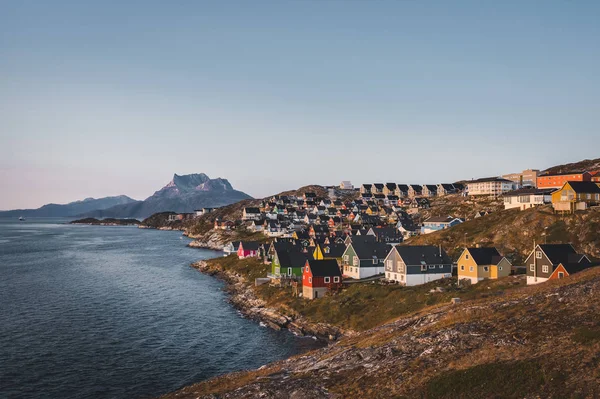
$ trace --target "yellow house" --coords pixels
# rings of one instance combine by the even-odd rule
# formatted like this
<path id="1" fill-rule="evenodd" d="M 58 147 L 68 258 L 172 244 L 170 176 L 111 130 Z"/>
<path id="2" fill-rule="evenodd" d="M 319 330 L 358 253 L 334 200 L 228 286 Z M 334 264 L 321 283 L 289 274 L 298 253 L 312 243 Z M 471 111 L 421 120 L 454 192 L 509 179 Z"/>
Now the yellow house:
<path id="1" fill-rule="evenodd" d="M 458 261 L 458 280 L 465 279 L 469 279 L 473 284 L 485 279 L 496 279 L 510 275 L 512 265 L 506 258 L 500 255 L 496 248 L 492 247 L 483 247 L 481 248 L 465 248 Z"/>
<path id="2" fill-rule="evenodd" d="M 552 193 L 552 203 L 555 211 L 569 212 L 571 213 L 577 210 L 586 210 L 589 206 L 600 204 L 600 183 L 588 181 L 569 181 L 564 183 L 562 187 L 556 191 Z"/>

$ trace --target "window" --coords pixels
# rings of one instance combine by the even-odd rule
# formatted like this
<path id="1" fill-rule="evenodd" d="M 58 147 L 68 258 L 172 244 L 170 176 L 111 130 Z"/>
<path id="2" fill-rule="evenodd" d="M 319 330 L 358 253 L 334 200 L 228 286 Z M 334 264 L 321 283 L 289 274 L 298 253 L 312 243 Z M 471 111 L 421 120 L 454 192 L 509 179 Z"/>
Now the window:
<path id="1" fill-rule="evenodd" d="M 393 261 L 392 260 L 388 260 L 387 262 L 386 260 L 386 266 L 387 270 L 392 270 L 393 265 Z"/>
<path id="2" fill-rule="evenodd" d="M 461 265 L 460 268 L 461 271 L 464 271 L 465 270 L 465 266 L 463 265 Z"/>
<path id="3" fill-rule="evenodd" d="M 471 273 L 472 272 L 474 271 L 474 267 L 472 266 L 471 265 L 469 269 Z"/>
<path id="4" fill-rule="evenodd" d="M 344 262 L 347 263 L 348 263 L 349 259 L 349 255 L 344 255 Z"/>
<path id="5" fill-rule="evenodd" d="M 288 268 L 288 276 L 291 276 L 292 274 L 292 268 Z"/>
<path id="6" fill-rule="evenodd" d="M 530 264 L 530 271 L 535 271 L 535 267 L 534 264 Z"/>
<path id="7" fill-rule="evenodd" d="M 338 276 L 335 276 L 333 279 L 334 283 L 339 283 L 340 279 Z"/>
<path id="8" fill-rule="evenodd" d="M 309 266 L 307 266 L 305 267 L 306 271 L 306 272 L 310 272 Z"/>
<path id="9" fill-rule="evenodd" d="M 309 283 L 312 283 L 312 277 L 309 277 Z"/>
<path id="10" fill-rule="evenodd" d="M 435 269 L 435 265 L 429 265 L 429 269 Z"/>
<path id="11" fill-rule="evenodd" d="M 354 256 L 353 259 L 353 264 L 354 266 L 358 266 L 359 262 L 359 260 L 357 256 Z"/>
<path id="12" fill-rule="evenodd" d="M 401 275 L 400 278 L 401 281 L 404 281 L 404 275 Z"/>
<path id="13" fill-rule="evenodd" d="M 542 257 L 542 252 L 540 251 L 536 251 L 536 257 L 537 259 L 541 259 Z"/>
<path id="14" fill-rule="evenodd" d="M 443 265 L 438 265 L 438 268 L 441 269 L 443 268 Z"/>
<path id="15" fill-rule="evenodd" d="M 542 268 L 542 272 L 544 273 L 548 273 L 549 268 L 548 265 L 543 265 Z"/>
<path id="16" fill-rule="evenodd" d="M 483 269 L 484 272 L 488 272 L 489 271 L 489 267 L 488 266 L 484 266 Z"/>
<path id="17" fill-rule="evenodd" d="M 500 267 L 499 265 L 498 270 L 501 271 L 503 270 L 501 265 Z"/>
<path id="18" fill-rule="evenodd" d="M 390 279 L 390 273 L 386 273 L 386 278 L 389 279 Z"/>
<path id="19" fill-rule="evenodd" d="M 324 282 L 326 283 L 330 283 L 330 277 L 324 277 Z"/>
<path id="20" fill-rule="evenodd" d="M 467 253 L 465 256 L 465 259 L 469 260 L 467 259 L 469 259 L 469 255 Z"/>
<path id="21" fill-rule="evenodd" d="M 378 263 L 378 259 L 374 257 L 373 260 L 373 264 L 377 264 Z"/>
<path id="22" fill-rule="evenodd" d="M 426 271 L 427 269 L 427 265 L 421 265 L 421 271 Z"/>
<path id="23" fill-rule="evenodd" d="M 564 278 L 564 273 L 562 272 L 558 272 L 558 278 L 560 279 Z"/>

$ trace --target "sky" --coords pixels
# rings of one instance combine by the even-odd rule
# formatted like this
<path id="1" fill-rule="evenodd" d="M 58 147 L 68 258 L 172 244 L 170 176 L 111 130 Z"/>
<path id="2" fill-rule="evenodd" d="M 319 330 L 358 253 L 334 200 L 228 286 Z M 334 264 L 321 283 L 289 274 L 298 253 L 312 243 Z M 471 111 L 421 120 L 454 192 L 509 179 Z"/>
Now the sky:
<path id="1" fill-rule="evenodd" d="M 64 203 L 83 198 L 125 194 L 143 200 L 171 180 L 173 174 L 201 173 L 229 179 L 235 188 L 260 197 L 309 184 L 335 184 L 348 179 L 356 185 L 364 182 L 433 183 L 491 176 L 599 157 L 600 79 L 600 1 L 590 0 L 472 0 L 391 0 L 164 1 L 0 0 L 0 209 L 37 207 L 49 202 Z"/>

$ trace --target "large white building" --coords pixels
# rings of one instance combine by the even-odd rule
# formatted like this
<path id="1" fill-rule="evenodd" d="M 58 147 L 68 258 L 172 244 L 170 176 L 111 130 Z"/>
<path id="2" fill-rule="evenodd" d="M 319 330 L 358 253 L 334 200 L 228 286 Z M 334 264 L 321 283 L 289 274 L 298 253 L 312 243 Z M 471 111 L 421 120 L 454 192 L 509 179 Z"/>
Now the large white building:
<path id="1" fill-rule="evenodd" d="M 492 196 L 496 197 L 515 189 L 516 183 L 506 179 L 495 177 L 490 178 L 485 178 L 474 180 L 467 182 L 467 191 L 469 196 Z"/>

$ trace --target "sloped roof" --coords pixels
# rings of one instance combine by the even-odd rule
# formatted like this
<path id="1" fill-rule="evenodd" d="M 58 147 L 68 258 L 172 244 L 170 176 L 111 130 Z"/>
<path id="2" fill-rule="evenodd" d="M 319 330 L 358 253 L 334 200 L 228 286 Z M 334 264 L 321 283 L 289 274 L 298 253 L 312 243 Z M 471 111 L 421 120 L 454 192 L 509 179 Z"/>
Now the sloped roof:
<path id="1" fill-rule="evenodd" d="M 479 265 L 494 265 L 502 259 L 502 257 L 495 247 L 481 247 L 477 248 L 467 248 L 473 260 Z"/>
<path id="2" fill-rule="evenodd" d="M 572 189 L 577 193 L 600 193 L 600 187 L 596 182 L 586 181 L 570 181 L 568 182 Z"/>
<path id="3" fill-rule="evenodd" d="M 373 241 L 372 242 L 357 240 L 353 240 L 351 244 L 353 248 L 359 259 L 371 259 L 375 258 L 382 259 L 386 257 L 389 251 L 390 247 L 389 245 L 384 243 Z"/>
<path id="4" fill-rule="evenodd" d="M 277 254 L 280 264 L 281 268 L 286 268 L 290 267 L 295 268 L 300 268 L 304 266 L 307 260 L 312 259 L 312 256 L 307 252 L 302 252 L 298 250 L 293 250 L 289 251 L 278 251 Z M 309 252 L 312 254 L 312 251 Z"/>
<path id="5" fill-rule="evenodd" d="M 262 243 L 254 241 L 241 241 L 241 244 L 244 250 L 248 250 L 255 251 L 262 245 Z"/>
<path id="6" fill-rule="evenodd" d="M 540 244 L 539 246 L 546 255 L 551 262 L 555 265 L 561 263 L 573 263 L 574 257 L 577 253 L 574 248 L 571 244 Z"/>
<path id="7" fill-rule="evenodd" d="M 432 217 L 424 221 L 424 223 L 448 223 L 456 219 L 458 219 L 457 218 L 449 216 L 443 216 L 441 217 Z"/>
<path id="8" fill-rule="evenodd" d="M 321 247 L 322 252 L 324 257 L 333 257 L 338 258 L 342 256 L 346 249 L 346 245 L 342 243 L 340 244 L 333 243 L 331 244 L 322 244 Z M 325 247 L 329 247 L 329 253 L 325 253 Z"/>
<path id="9" fill-rule="evenodd" d="M 341 277 L 341 272 L 338 265 L 336 260 L 332 259 L 325 260 L 308 260 L 310 271 L 314 277 L 332 277 L 336 276 Z"/>
<path id="10" fill-rule="evenodd" d="M 427 245 L 423 246 L 403 246 L 399 245 L 395 247 L 402 258 L 406 265 L 436 264 L 451 264 L 452 261 L 445 251 L 436 246 Z"/>

